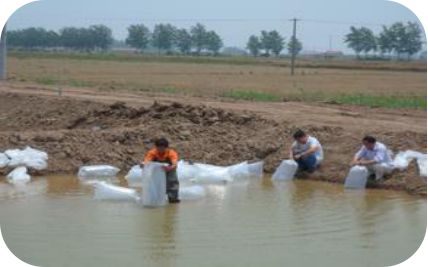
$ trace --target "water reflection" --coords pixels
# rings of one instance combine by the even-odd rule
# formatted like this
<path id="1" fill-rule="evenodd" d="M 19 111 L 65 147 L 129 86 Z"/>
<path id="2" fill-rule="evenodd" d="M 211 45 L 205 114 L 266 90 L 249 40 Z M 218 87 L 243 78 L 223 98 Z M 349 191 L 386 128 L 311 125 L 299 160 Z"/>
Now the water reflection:
<path id="1" fill-rule="evenodd" d="M 272 182 L 269 177 L 261 180 L 255 179 L 234 184 L 207 186 L 207 197 L 196 201 L 184 201 L 178 205 L 169 205 L 162 208 L 148 209 L 131 202 L 93 201 L 91 186 L 72 176 L 35 179 L 21 189 L 6 183 L 0 183 L 0 210 L 2 227 L 6 241 L 16 253 L 33 263 L 44 266 L 59 266 L 67 259 L 73 259 L 73 264 L 81 266 L 107 266 L 134 265 L 157 266 L 198 266 L 202 263 L 213 266 L 262 265 L 273 266 L 318 264 L 324 266 L 393 265 L 413 253 L 422 241 L 426 225 L 426 199 L 412 196 L 402 192 L 379 190 L 344 190 L 341 185 L 309 181 Z M 120 179 L 114 183 L 124 186 L 127 181 Z"/>

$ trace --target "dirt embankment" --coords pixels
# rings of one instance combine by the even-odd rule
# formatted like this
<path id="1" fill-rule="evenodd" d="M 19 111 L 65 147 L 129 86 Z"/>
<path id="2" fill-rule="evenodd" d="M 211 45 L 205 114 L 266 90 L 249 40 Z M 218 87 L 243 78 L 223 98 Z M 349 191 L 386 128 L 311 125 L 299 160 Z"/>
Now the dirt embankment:
<path id="1" fill-rule="evenodd" d="M 335 182 L 342 182 L 349 169 L 348 163 L 359 146 L 361 137 L 360 132 L 351 131 L 345 126 L 327 126 L 299 124 L 268 119 L 252 112 L 239 111 L 231 112 L 227 110 L 200 105 L 186 105 L 178 103 L 166 104 L 155 103 L 149 107 L 131 107 L 120 102 L 108 104 L 70 98 L 24 95 L 9 93 L 0 93 L 0 151 L 28 145 L 47 151 L 50 156 L 48 173 L 76 172 L 80 165 L 110 163 L 125 171 L 142 159 L 144 154 L 151 146 L 151 142 L 155 137 L 163 136 L 168 137 L 183 159 L 222 165 L 227 165 L 246 160 L 250 161 L 265 160 L 265 171 L 273 172 L 283 158 L 287 157 L 291 133 L 298 127 L 317 137 L 324 146 L 326 159 L 318 175 L 311 178 Z M 372 132 L 394 151 L 410 149 L 426 151 L 426 134 L 409 131 L 378 131 Z M 426 181 L 419 176 L 414 162 L 407 171 L 395 174 L 379 186 L 384 188 L 405 189 L 413 193 L 426 194 Z M 5 174 L 8 170 L 0 170 L 0 174 Z"/>

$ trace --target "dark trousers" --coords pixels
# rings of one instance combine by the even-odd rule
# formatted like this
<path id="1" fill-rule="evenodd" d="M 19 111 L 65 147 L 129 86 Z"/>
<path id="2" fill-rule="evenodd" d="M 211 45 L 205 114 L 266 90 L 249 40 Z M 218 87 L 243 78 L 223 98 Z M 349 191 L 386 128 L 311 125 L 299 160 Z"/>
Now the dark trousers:
<path id="1" fill-rule="evenodd" d="M 178 199 L 179 183 L 177 174 L 177 170 L 176 169 L 169 172 L 166 172 L 166 192 L 168 196 L 169 201 Z"/>
<path id="2" fill-rule="evenodd" d="M 297 160 L 299 170 L 311 172 L 314 172 L 317 166 L 317 160 L 315 155 L 313 154 Z"/>

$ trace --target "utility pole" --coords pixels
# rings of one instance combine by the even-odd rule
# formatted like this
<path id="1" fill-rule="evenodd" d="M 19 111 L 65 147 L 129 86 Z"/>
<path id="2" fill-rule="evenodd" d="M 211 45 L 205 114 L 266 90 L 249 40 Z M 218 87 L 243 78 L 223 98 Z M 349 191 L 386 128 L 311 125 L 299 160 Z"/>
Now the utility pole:
<path id="1" fill-rule="evenodd" d="M 7 55 L 6 44 L 6 25 L 5 25 L 1 33 L 0 46 L 0 81 L 2 80 L 6 80 L 6 59 Z"/>
<path id="2" fill-rule="evenodd" d="M 292 46 L 291 64 L 291 75 L 294 75 L 295 64 L 296 52 L 296 39 L 297 41 L 296 34 L 296 26 L 298 19 L 294 18 L 290 21 L 293 21 L 293 29 Z"/>

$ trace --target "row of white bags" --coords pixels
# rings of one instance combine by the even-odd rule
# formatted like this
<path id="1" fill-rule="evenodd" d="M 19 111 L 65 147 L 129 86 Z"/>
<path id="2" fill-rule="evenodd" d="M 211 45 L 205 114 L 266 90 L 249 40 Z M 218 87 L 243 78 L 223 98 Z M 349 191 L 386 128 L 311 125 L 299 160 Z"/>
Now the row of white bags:
<path id="1" fill-rule="evenodd" d="M 230 182 L 238 179 L 254 177 L 262 177 L 263 173 L 263 162 L 258 162 L 250 164 L 248 162 L 244 162 L 234 165 L 224 167 L 207 164 L 197 163 L 192 164 L 185 161 L 178 161 L 177 174 L 179 181 L 189 181 L 195 183 L 209 184 L 213 183 Z M 128 181 L 133 184 L 141 182 L 143 178 L 143 169 L 138 165 L 134 165 L 125 177 Z"/>

